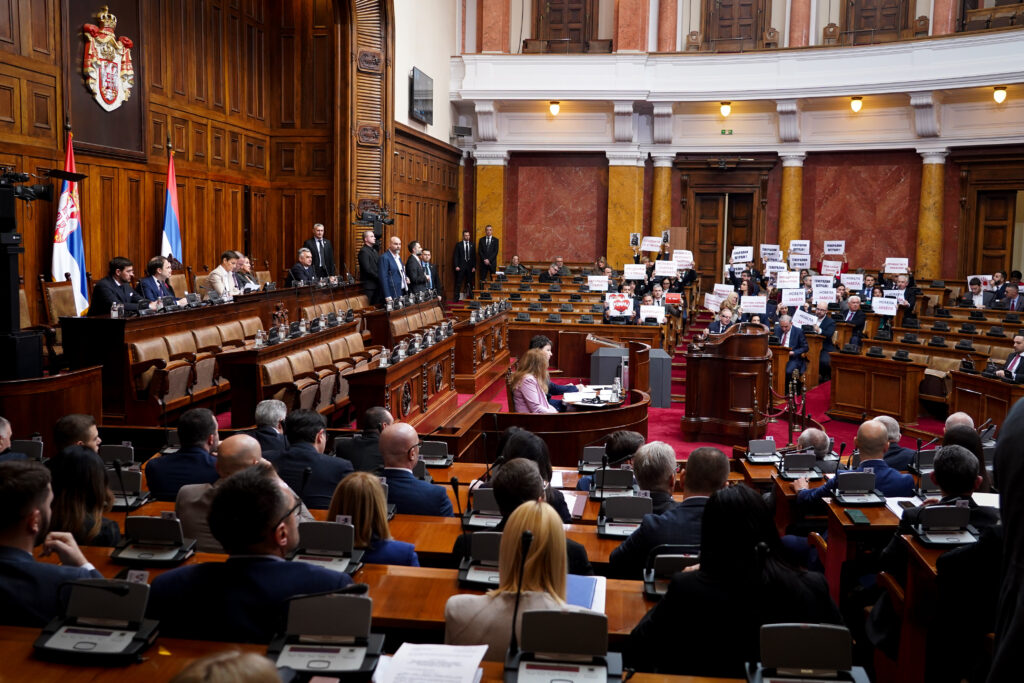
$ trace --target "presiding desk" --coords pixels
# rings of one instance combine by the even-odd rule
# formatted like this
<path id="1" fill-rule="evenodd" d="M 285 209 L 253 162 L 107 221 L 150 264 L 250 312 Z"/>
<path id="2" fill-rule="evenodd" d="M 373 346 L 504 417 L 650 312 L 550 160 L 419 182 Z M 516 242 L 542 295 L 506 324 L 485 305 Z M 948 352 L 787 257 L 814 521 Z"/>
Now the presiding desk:
<path id="1" fill-rule="evenodd" d="M 509 365 L 508 334 L 508 323 L 512 313 L 504 311 L 473 323 L 468 319 L 458 322 L 455 326 L 456 339 L 455 360 L 455 385 L 457 392 L 465 394 L 476 394 L 503 376 Z"/>
<path id="2" fill-rule="evenodd" d="M 577 378 L 590 376 L 590 358 L 586 351 L 587 336 L 593 335 L 622 343 L 630 341 L 638 341 L 649 345 L 653 349 L 663 347 L 663 326 L 599 324 L 567 324 L 534 322 L 517 322 L 512 319 L 509 323 L 508 347 L 512 356 L 521 357 L 529 347 L 530 339 L 536 335 L 545 335 L 551 340 L 552 346 L 553 365 L 559 369 L 567 377 Z"/>
<path id="3" fill-rule="evenodd" d="M 897 361 L 886 358 L 873 358 L 861 354 L 831 353 L 831 369 L 832 373 L 830 407 L 826 414 L 831 418 L 859 422 L 865 413 L 870 417 L 889 415 L 905 425 L 915 425 L 918 420 L 918 391 L 926 366 L 920 363 Z"/>

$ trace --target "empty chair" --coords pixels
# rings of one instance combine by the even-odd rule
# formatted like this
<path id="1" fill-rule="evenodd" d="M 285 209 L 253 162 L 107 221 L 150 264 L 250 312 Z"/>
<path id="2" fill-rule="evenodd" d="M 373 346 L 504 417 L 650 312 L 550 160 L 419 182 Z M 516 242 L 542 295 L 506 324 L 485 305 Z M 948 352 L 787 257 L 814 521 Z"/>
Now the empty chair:
<path id="1" fill-rule="evenodd" d="M 132 378 L 137 396 L 140 400 L 153 400 L 162 413 L 191 403 L 191 393 L 193 366 L 185 360 L 171 360 L 163 338 L 153 338 L 132 343 L 129 348 Z"/>
<path id="2" fill-rule="evenodd" d="M 363 340 L 361 334 L 357 332 L 352 332 L 344 337 L 348 345 L 350 356 L 355 357 L 360 354 L 366 356 L 368 361 L 378 360 L 384 348 L 379 345 L 364 347 Z"/>
<path id="3" fill-rule="evenodd" d="M 242 347 L 246 346 L 245 339 L 243 330 L 240 322 L 236 321 L 230 321 L 232 322 L 222 323 L 215 326 L 220 335 L 222 349 L 228 349 Z"/>
<path id="4" fill-rule="evenodd" d="M 295 408 L 295 398 L 298 390 L 294 382 L 290 363 L 287 358 L 276 358 L 261 364 L 262 399 L 274 399 L 282 401 L 291 410 Z"/>
<path id="5" fill-rule="evenodd" d="M 340 372 L 338 368 L 334 365 L 330 350 L 327 344 L 320 344 L 310 348 L 309 352 L 313 362 L 314 371 L 318 374 L 320 386 L 320 397 L 316 409 L 323 412 L 333 407 L 337 391 Z"/>
<path id="6" fill-rule="evenodd" d="M 312 358 L 308 350 L 303 350 L 290 354 L 287 359 L 290 366 L 297 393 L 297 403 L 296 408 L 301 409 L 315 410 L 322 387 L 319 374 L 314 369 Z"/>
<path id="7" fill-rule="evenodd" d="M 40 440 L 18 440 L 12 439 L 10 442 L 10 451 L 16 453 L 21 453 L 27 456 L 28 460 L 42 461 L 43 457 L 44 443 Z"/>
<path id="8" fill-rule="evenodd" d="M 214 382 L 215 362 L 215 355 L 208 352 L 202 353 L 197 350 L 195 340 L 191 332 L 181 332 L 164 338 L 168 351 L 170 360 L 184 360 L 193 366 L 192 391 L 193 399 L 201 399 L 216 391 L 216 386 Z"/>
<path id="9" fill-rule="evenodd" d="M 253 316 L 239 320 L 243 330 L 243 335 L 248 346 L 255 341 L 256 332 L 263 329 L 263 324 L 258 317 Z"/>
<path id="10" fill-rule="evenodd" d="M 227 382 L 220 375 L 219 370 L 216 366 L 216 356 L 222 352 L 221 336 L 217 327 L 209 326 L 192 330 L 192 334 L 198 354 L 211 354 L 214 358 L 214 363 L 209 366 L 210 375 L 209 379 L 197 369 L 197 387 L 208 381 L 212 386 L 217 386 L 219 390 L 227 389 Z"/>

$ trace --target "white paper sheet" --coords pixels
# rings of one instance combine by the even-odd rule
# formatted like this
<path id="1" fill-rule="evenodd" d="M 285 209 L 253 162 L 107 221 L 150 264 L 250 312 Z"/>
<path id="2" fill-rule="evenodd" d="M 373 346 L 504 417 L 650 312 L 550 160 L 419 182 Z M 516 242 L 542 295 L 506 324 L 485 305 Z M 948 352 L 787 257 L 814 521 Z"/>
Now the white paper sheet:
<path id="1" fill-rule="evenodd" d="M 461 646 L 429 644 L 415 644 L 406 642 L 401 645 L 395 654 L 385 665 L 383 657 L 373 678 L 376 683 L 420 683 L 424 681 L 431 681 L 435 683 L 473 683 L 481 678 L 482 672 L 480 664 L 487 650 L 487 645 Z"/>

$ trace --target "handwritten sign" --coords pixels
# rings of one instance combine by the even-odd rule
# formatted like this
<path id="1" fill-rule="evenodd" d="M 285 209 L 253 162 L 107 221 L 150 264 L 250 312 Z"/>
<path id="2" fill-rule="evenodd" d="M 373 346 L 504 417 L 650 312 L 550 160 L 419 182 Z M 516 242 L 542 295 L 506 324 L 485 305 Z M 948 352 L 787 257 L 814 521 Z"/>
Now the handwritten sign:
<path id="1" fill-rule="evenodd" d="M 887 289 L 883 291 L 884 297 L 892 298 L 897 300 L 904 297 L 900 290 L 891 289 Z"/>
<path id="2" fill-rule="evenodd" d="M 812 289 L 832 287 L 834 282 L 834 278 L 826 276 L 812 276 Z"/>
<path id="3" fill-rule="evenodd" d="M 665 300 L 667 304 L 681 305 L 682 301 L 682 297 L 681 293 L 674 293 L 670 292 L 665 294 Z"/>
<path id="4" fill-rule="evenodd" d="M 845 253 L 845 240 L 826 240 L 824 243 L 824 253 L 827 255 L 837 255 Z"/>
<path id="5" fill-rule="evenodd" d="M 762 260 L 781 260 L 781 249 L 779 244 L 760 244 L 759 251 Z M 778 258 L 768 258 L 772 255 L 776 255 Z"/>
<path id="6" fill-rule="evenodd" d="M 801 288 L 795 289 L 786 289 L 782 290 L 782 305 L 786 307 L 791 306 L 800 306 L 804 304 L 806 300 L 806 294 L 805 290 Z"/>
<path id="7" fill-rule="evenodd" d="M 714 294 L 723 298 L 727 297 L 727 296 L 735 291 L 732 285 L 716 283 L 713 288 Z"/>
<path id="8" fill-rule="evenodd" d="M 737 263 L 741 262 L 746 263 L 753 261 L 753 246 L 734 246 L 731 255 L 731 260 L 733 263 Z"/>
<path id="9" fill-rule="evenodd" d="M 823 260 L 821 266 L 821 271 L 822 275 L 833 276 L 840 275 L 843 264 L 841 261 Z"/>
<path id="10" fill-rule="evenodd" d="M 626 264 L 623 268 L 625 280 L 642 280 L 646 279 L 646 268 L 644 264 Z"/>
<path id="11" fill-rule="evenodd" d="M 704 307 L 709 310 L 715 312 L 719 312 L 723 297 L 710 293 L 705 293 L 704 298 Z"/>
<path id="12" fill-rule="evenodd" d="M 640 305 L 640 317 L 641 321 L 646 321 L 647 318 L 656 318 L 659 323 L 663 323 L 665 319 L 665 306 L 649 305 Z"/>
<path id="13" fill-rule="evenodd" d="M 609 316 L 616 317 L 632 317 L 633 313 L 633 298 L 626 294 L 616 293 L 608 293 L 605 295 L 606 307 Z"/>
<path id="14" fill-rule="evenodd" d="M 793 326 L 801 327 L 804 325 L 818 326 L 818 319 L 813 315 L 801 310 L 797 310 L 792 317 Z"/>
<path id="15" fill-rule="evenodd" d="M 885 273 L 897 274 L 906 273 L 909 267 L 909 258 L 886 258 L 884 268 Z"/>
<path id="16" fill-rule="evenodd" d="M 810 256 L 807 254 L 792 253 L 791 251 L 789 258 L 789 262 L 790 268 L 797 270 L 806 268 L 810 268 Z"/>
<path id="17" fill-rule="evenodd" d="M 994 289 L 991 282 L 992 276 L 990 275 L 969 275 L 966 282 L 970 283 L 972 279 L 977 278 L 981 281 L 981 286 L 983 290 L 990 290 Z"/>
<path id="18" fill-rule="evenodd" d="M 662 240 L 660 236 L 647 236 L 643 238 L 641 246 L 641 251 L 648 252 L 656 252 L 661 250 Z"/>
<path id="19" fill-rule="evenodd" d="M 608 276 L 602 275 L 590 275 L 588 278 L 588 288 L 592 291 L 607 291 L 609 284 L 609 280 Z"/>
<path id="20" fill-rule="evenodd" d="M 780 272 L 776 274 L 776 287 L 779 289 L 794 289 L 800 287 L 800 280 L 798 272 L 790 271 L 785 272 Z"/>
<path id="21" fill-rule="evenodd" d="M 789 247 L 790 254 L 801 254 L 810 255 L 810 240 L 791 240 Z"/>
<path id="22" fill-rule="evenodd" d="M 657 260 L 655 263 L 655 275 L 662 277 L 675 277 L 677 273 L 677 267 L 674 261 L 664 260 Z"/>
<path id="23" fill-rule="evenodd" d="M 787 271 L 787 267 L 784 261 L 769 261 L 765 263 L 765 272 L 769 274 L 777 273 L 782 273 Z"/>
<path id="24" fill-rule="evenodd" d="M 896 299 L 888 297 L 875 297 L 871 303 L 873 312 L 882 315 L 894 316 L 896 314 L 898 306 Z"/>
<path id="25" fill-rule="evenodd" d="M 687 250 L 673 250 L 673 261 L 675 262 L 678 269 L 684 269 L 691 268 L 693 264 L 693 255 L 691 251 Z"/>
<path id="26" fill-rule="evenodd" d="M 836 303 L 837 299 L 837 292 L 835 288 L 831 287 L 825 288 L 813 288 L 812 299 L 815 303 Z"/>
<path id="27" fill-rule="evenodd" d="M 850 290 L 859 290 L 864 288 L 864 274 L 853 274 L 847 273 L 840 275 L 841 282 Z"/>
<path id="28" fill-rule="evenodd" d="M 741 309 L 743 313 L 758 314 L 766 314 L 767 296 L 741 296 Z"/>

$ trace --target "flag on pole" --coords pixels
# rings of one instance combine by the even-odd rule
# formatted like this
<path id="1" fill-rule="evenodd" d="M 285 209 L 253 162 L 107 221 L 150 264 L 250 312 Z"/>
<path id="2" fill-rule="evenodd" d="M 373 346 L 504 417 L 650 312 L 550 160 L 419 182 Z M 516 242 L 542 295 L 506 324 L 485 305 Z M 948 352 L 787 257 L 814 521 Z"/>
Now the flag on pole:
<path id="1" fill-rule="evenodd" d="M 83 315 L 89 308 L 83 238 L 78 183 L 65 180 L 62 184 L 57 213 L 52 259 L 52 279 L 57 282 L 64 282 L 66 273 L 70 273 L 78 315 Z M 71 133 L 69 132 L 67 138 L 64 170 L 72 173 L 76 172 Z"/>
<path id="2" fill-rule="evenodd" d="M 166 186 L 165 205 L 161 251 L 161 255 L 166 256 L 171 253 L 174 258 L 180 262 L 182 257 L 182 247 L 180 231 L 176 178 L 173 160 L 173 149 L 169 154 L 168 170 Z"/>

